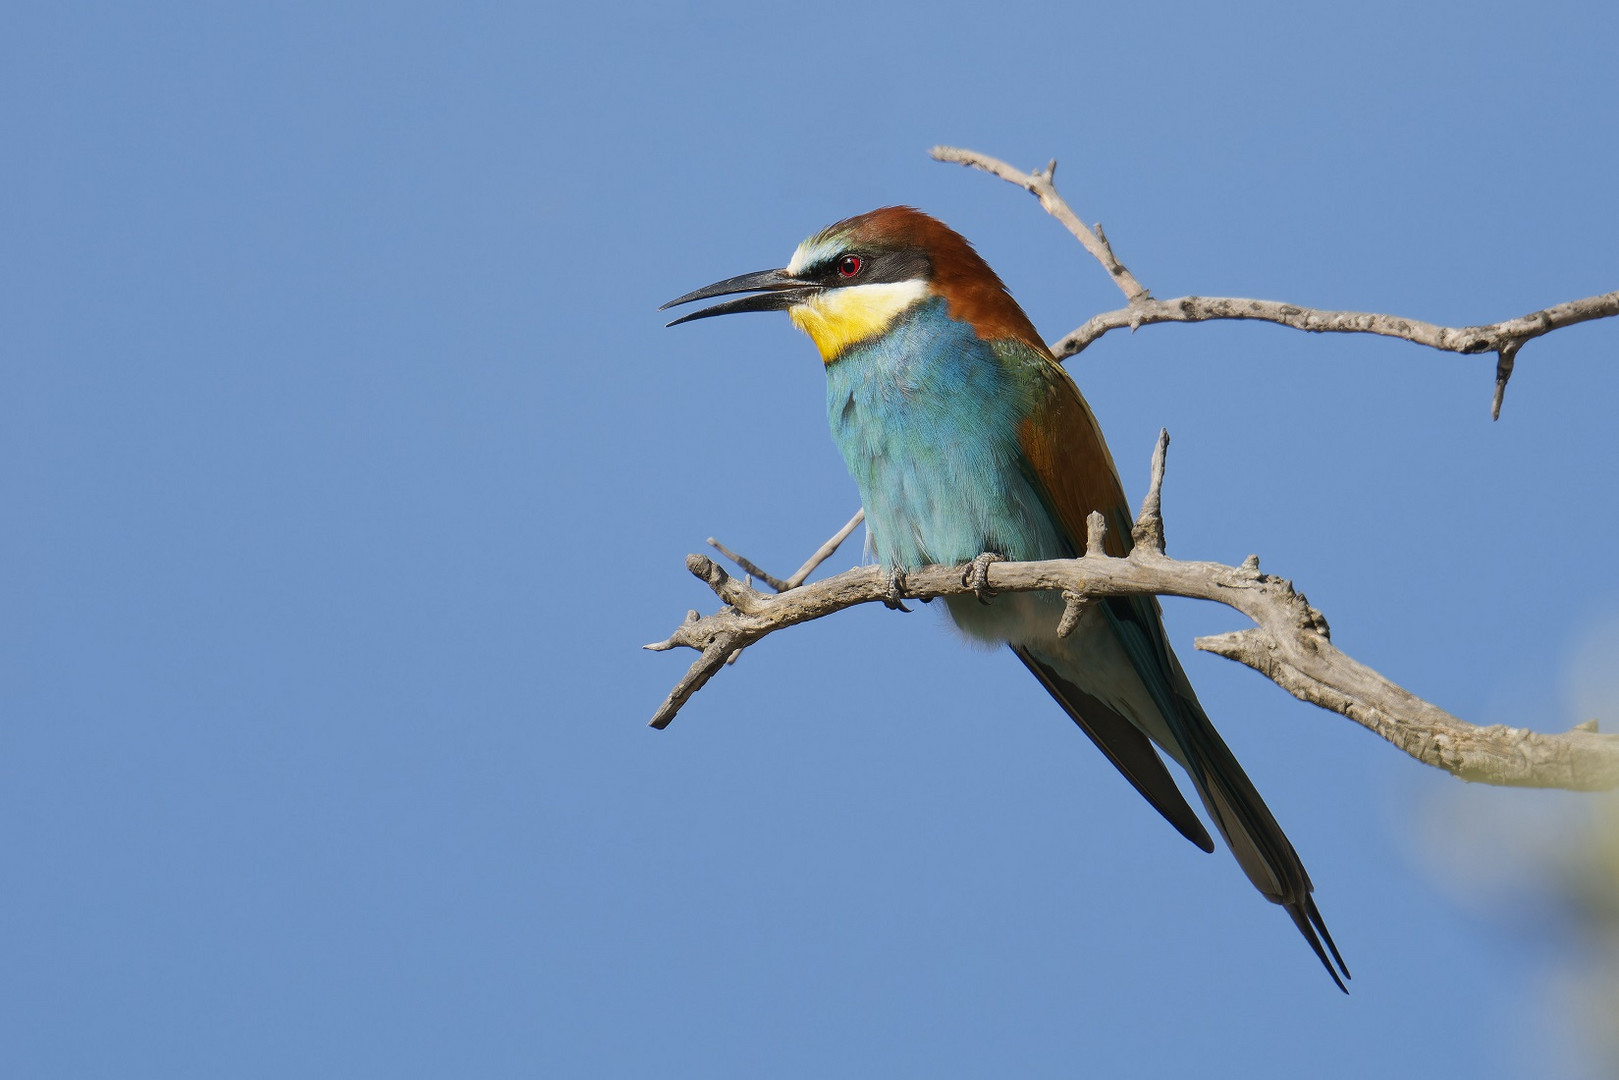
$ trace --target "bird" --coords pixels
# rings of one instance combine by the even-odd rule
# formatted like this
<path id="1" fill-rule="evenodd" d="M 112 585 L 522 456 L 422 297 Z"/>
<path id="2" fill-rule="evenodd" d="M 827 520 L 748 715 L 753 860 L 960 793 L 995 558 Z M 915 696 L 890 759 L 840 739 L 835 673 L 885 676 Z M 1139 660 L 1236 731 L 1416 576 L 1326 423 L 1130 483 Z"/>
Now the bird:
<path id="1" fill-rule="evenodd" d="M 1085 553 L 1088 514 L 1103 515 L 1106 553 L 1122 558 L 1131 545 L 1129 505 L 1104 436 L 1085 398 L 997 275 L 962 235 L 913 206 L 887 206 L 837 222 L 800 243 L 786 267 L 731 277 L 671 300 L 659 310 L 723 296 L 735 297 L 675 318 L 668 326 L 739 312 L 783 311 L 816 345 L 825 366 L 830 431 L 860 492 L 872 554 L 894 576 L 932 564 L 965 564 L 984 557 L 1021 561 L 1079 557 Z M 1207 715 L 1169 643 L 1156 597 L 1113 597 L 1092 604 L 1065 638 L 1057 634 L 1065 604 L 1056 592 L 1022 592 L 993 598 L 964 594 L 945 598 L 950 618 L 967 638 L 1007 646 L 1137 791 L 1181 834 L 1207 853 L 1215 850 L 1211 837 L 1168 771 L 1161 754 L 1178 763 L 1246 876 L 1265 898 L 1283 907 L 1341 991 L 1350 975 L 1313 898 L 1313 885 L 1295 849 Z"/>

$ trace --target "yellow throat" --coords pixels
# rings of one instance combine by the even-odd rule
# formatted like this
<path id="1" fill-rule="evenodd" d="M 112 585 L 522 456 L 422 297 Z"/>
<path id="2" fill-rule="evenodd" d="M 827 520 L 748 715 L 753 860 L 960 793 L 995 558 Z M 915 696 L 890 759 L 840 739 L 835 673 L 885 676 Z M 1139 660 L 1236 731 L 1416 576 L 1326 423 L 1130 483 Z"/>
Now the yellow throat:
<path id="1" fill-rule="evenodd" d="M 872 284 L 830 289 L 815 293 L 787 310 L 795 326 L 812 338 L 827 365 L 831 364 L 849 346 L 884 333 L 899 315 L 930 294 L 927 283 L 919 280 L 903 282 Z"/>

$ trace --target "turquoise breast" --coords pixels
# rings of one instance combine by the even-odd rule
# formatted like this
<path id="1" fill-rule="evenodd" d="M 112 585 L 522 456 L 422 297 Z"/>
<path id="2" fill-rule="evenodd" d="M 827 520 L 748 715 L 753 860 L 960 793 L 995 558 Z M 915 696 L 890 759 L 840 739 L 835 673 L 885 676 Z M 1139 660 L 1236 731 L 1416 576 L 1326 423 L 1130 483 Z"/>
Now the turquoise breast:
<path id="1" fill-rule="evenodd" d="M 1024 345 L 983 341 L 970 326 L 950 318 L 944 300 L 933 298 L 910 308 L 884 335 L 850 347 L 827 367 L 828 417 L 833 438 L 861 492 L 869 533 L 877 558 L 890 568 L 909 569 L 932 563 L 964 562 L 987 550 L 1020 560 L 1074 555 L 1031 484 L 1017 439 L 1018 428 L 1046 390 L 1034 356 Z"/>

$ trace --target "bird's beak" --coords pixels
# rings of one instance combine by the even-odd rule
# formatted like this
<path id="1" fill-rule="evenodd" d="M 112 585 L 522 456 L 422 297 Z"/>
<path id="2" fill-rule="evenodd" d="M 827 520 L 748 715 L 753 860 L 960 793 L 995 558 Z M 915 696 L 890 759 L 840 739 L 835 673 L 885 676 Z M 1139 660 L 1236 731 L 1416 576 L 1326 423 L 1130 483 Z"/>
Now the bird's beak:
<path id="1" fill-rule="evenodd" d="M 671 326 L 702 318 L 738 312 L 785 310 L 821 288 L 818 284 L 795 278 L 786 269 L 772 269 L 743 275 L 724 280 L 686 294 L 661 306 L 659 310 L 707 298 L 737 293 L 753 294 L 707 307 L 681 317 L 667 324 Z"/>

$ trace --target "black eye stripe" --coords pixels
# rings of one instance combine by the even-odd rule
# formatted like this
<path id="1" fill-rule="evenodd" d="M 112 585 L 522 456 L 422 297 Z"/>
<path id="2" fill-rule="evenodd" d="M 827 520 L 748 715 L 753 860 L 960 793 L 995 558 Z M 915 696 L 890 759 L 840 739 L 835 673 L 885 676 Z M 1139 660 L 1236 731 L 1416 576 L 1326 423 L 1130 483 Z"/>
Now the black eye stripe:
<path id="1" fill-rule="evenodd" d="M 913 249 L 891 251 L 845 250 L 818 263 L 807 271 L 806 275 L 831 287 L 900 282 L 916 279 L 929 280 L 932 276 L 931 262 L 923 252 Z"/>

